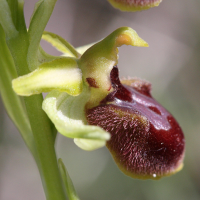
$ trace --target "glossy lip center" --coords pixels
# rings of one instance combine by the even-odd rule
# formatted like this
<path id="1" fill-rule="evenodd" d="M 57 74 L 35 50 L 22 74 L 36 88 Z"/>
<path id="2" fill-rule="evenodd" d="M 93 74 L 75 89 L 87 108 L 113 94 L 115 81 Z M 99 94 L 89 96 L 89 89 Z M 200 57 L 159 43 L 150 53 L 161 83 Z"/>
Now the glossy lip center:
<path id="1" fill-rule="evenodd" d="M 118 68 L 115 66 L 112 70 L 110 75 L 113 88 L 116 90 L 110 94 L 101 102 L 102 104 L 107 103 L 113 103 L 122 107 L 126 108 L 130 108 L 130 110 L 136 111 L 140 113 L 147 118 L 154 127 L 158 130 L 163 130 L 168 131 L 171 127 L 170 123 L 168 122 L 168 118 L 170 114 L 156 101 L 150 96 L 150 94 L 146 95 L 141 93 L 130 87 L 121 84 L 118 74 Z M 146 107 L 146 109 L 143 108 Z"/>

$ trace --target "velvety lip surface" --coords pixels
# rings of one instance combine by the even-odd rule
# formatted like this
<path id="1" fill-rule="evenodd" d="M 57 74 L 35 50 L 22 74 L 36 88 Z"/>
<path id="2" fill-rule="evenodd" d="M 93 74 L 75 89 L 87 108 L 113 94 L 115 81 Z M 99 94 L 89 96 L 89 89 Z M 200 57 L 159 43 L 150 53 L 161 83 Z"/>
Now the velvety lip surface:
<path id="1" fill-rule="evenodd" d="M 114 158 L 120 168 L 128 175 L 139 178 L 157 178 L 174 173 L 181 167 L 184 154 L 184 148 L 185 142 L 183 133 L 180 127 L 172 115 L 155 100 L 151 96 L 150 91 L 150 87 L 146 86 L 140 88 L 136 88 L 126 85 L 122 85 L 119 79 L 117 67 L 114 67 L 110 75 L 111 80 L 114 91 L 107 96 L 101 103 L 100 105 L 91 109 L 87 110 L 87 119 L 89 124 L 100 126 L 111 134 L 111 139 L 107 142 L 107 146 Z"/>

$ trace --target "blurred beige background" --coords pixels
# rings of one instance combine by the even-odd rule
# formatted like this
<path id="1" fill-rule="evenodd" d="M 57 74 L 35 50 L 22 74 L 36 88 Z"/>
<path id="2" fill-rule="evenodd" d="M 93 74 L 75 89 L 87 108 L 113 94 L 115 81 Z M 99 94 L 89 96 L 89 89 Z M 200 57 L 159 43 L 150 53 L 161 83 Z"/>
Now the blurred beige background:
<path id="1" fill-rule="evenodd" d="M 51 31 L 60 35 L 72 43 L 75 47 L 96 41 L 106 36 L 118 27 L 125 26 L 129 26 L 136 30 L 141 37 L 149 43 L 149 48 L 128 47 L 124 46 L 120 48 L 119 59 L 120 76 L 138 76 L 151 82 L 153 86 L 153 96 L 172 113 L 180 124 L 185 134 L 186 142 L 186 152 L 185 165 L 183 170 L 175 175 L 156 181 L 149 180 L 145 181 L 138 180 L 127 177 L 119 171 L 107 149 L 105 148 L 91 152 L 84 152 L 74 145 L 73 141 L 58 135 L 57 144 L 57 151 L 58 157 L 62 157 L 70 174 L 79 195 L 82 200 L 175 200 L 196 200 L 200 199 L 200 122 L 200 94 L 199 90 L 200 82 L 200 0 L 163 0 L 159 7 L 136 13 L 123 13 L 111 7 L 106 0 L 58 0 L 54 11 L 45 30 Z M 29 152 L 26 148 L 18 132 L 8 117 L 0 99 L 0 200 L 41 200 L 45 199 L 39 175 L 35 164 Z M 36 0 L 25 0 L 25 13 L 27 25 L 29 21 Z M 42 42 L 43 47 L 50 53 L 59 55 L 59 52 L 54 51 L 50 46 Z"/>

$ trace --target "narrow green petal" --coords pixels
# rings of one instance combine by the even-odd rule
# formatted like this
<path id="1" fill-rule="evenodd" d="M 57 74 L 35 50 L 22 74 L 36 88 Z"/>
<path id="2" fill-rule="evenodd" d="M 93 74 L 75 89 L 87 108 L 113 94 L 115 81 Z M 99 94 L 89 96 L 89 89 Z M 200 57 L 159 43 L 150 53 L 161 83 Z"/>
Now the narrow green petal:
<path id="1" fill-rule="evenodd" d="M 77 95 L 81 93 L 82 87 L 82 76 L 81 71 L 78 67 L 75 59 L 69 58 L 60 58 L 50 62 L 41 64 L 38 69 L 37 69 L 31 73 L 13 80 L 13 88 L 14 90 L 18 95 L 27 96 L 34 94 L 38 94 L 44 92 L 48 92 L 52 90 L 58 90 L 60 91 L 69 93 L 71 95 Z"/>
<path id="2" fill-rule="evenodd" d="M 108 0 L 112 6 L 122 11 L 125 11 L 132 12 L 146 10 L 153 7 L 157 6 L 163 1 L 161 0 Z"/>
<path id="3" fill-rule="evenodd" d="M 61 174 L 64 184 L 64 185 L 66 189 L 69 200 L 79 200 L 79 198 L 76 192 L 72 181 L 64 164 L 65 163 L 63 163 L 61 158 L 58 159 L 58 164 Z"/>
<path id="4" fill-rule="evenodd" d="M 115 65 L 117 64 L 118 60 L 118 47 L 125 45 L 129 45 L 141 47 L 146 47 L 149 45 L 145 41 L 140 38 L 134 30 L 128 27 L 121 27 L 116 30 L 108 36 L 99 42 L 94 45 L 85 52 L 80 59 L 80 63 L 79 65 L 82 71 L 84 80 L 91 88 L 92 96 L 91 94 L 92 99 L 90 99 L 90 105 L 94 106 L 98 104 L 108 93 L 112 91 L 112 86 L 110 80 L 110 72 Z M 89 84 L 92 82 L 92 85 Z"/>
<path id="5" fill-rule="evenodd" d="M 75 138 L 98 140 L 106 141 L 110 139 L 110 134 L 104 131 L 104 130 L 97 126 L 93 126 L 87 125 L 85 115 L 85 105 L 90 97 L 90 93 L 86 91 L 86 87 L 79 96 L 73 97 L 75 96 L 71 96 L 66 93 L 55 91 L 50 92 L 46 97 L 43 103 L 43 108 L 59 132 L 63 135 L 70 138 Z M 93 147 L 94 150 L 96 148 L 94 147 Z M 99 146 L 95 147 L 99 148 Z"/>
<path id="6" fill-rule="evenodd" d="M 67 55 L 78 58 L 80 57 L 80 55 L 73 46 L 64 39 L 58 35 L 54 34 L 55 33 L 47 32 L 45 31 L 42 36 L 42 40 L 43 39 L 48 42 L 53 46 L 59 51 Z"/>

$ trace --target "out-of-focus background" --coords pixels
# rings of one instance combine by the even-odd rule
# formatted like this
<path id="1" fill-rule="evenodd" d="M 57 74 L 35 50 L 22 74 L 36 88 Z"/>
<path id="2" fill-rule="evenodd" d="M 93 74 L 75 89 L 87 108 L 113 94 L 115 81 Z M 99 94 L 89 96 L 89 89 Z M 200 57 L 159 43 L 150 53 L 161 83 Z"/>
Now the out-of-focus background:
<path id="1" fill-rule="evenodd" d="M 79 195 L 82 200 L 185 200 L 200 200 L 200 92 L 199 88 L 200 84 L 200 0 L 163 0 L 159 7 L 145 11 L 134 13 L 126 13 L 113 9 L 106 0 L 59 0 L 47 26 L 46 30 L 59 34 L 70 42 L 76 47 L 99 40 L 107 35 L 117 28 L 123 26 L 129 26 L 136 30 L 139 35 L 150 44 L 148 48 L 143 48 L 124 46 L 120 48 L 119 57 L 119 65 L 121 77 L 128 76 L 136 76 L 147 80 L 151 82 L 153 87 L 152 95 L 174 115 L 184 131 L 186 140 L 186 153 L 183 170 L 175 175 L 156 181 L 149 180 L 145 181 L 129 178 L 120 172 L 107 149 L 103 148 L 92 152 L 84 152 L 74 145 L 73 140 L 65 138 L 58 134 L 57 145 L 56 145 L 58 157 L 62 157 L 76 188 Z M 18 131 L 14 126 L 7 115 L 0 99 L 0 200 L 41 200 L 45 199 L 40 178 L 34 161 L 22 140 Z M 27 25 L 29 21 L 36 0 L 25 0 L 25 13 Z M 55 51 L 48 45 L 42 42 L 43 47 L 50 53 L 60 55 Z"/>

